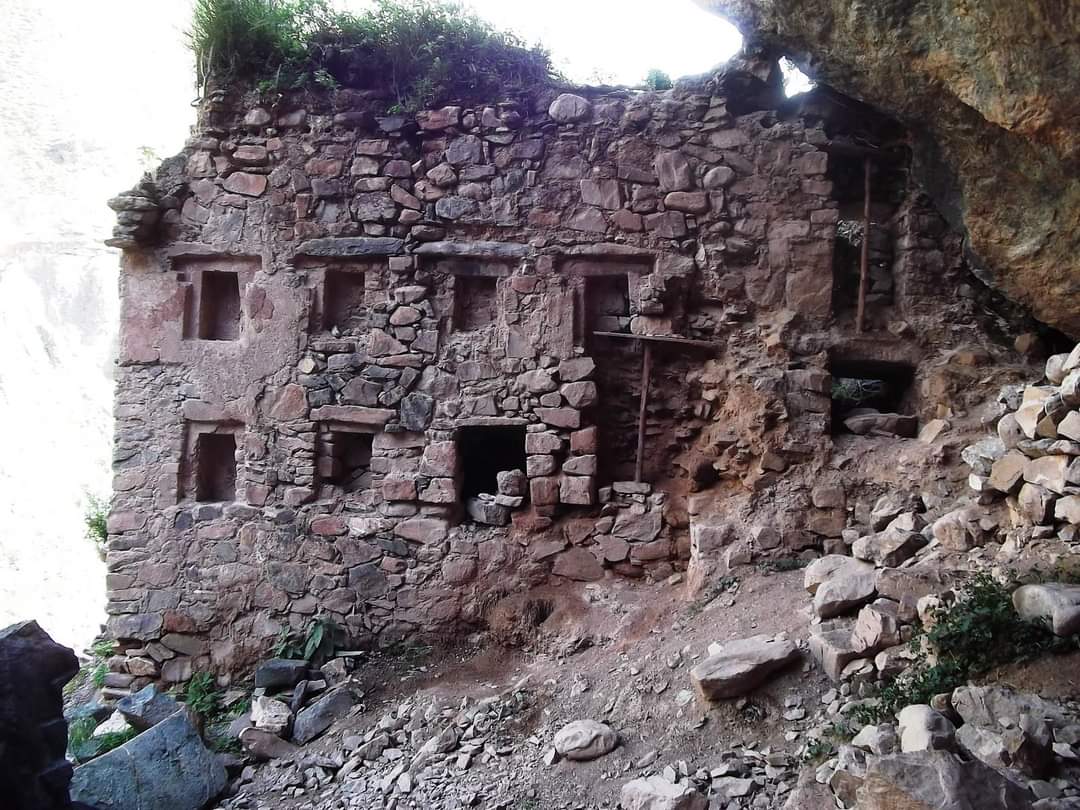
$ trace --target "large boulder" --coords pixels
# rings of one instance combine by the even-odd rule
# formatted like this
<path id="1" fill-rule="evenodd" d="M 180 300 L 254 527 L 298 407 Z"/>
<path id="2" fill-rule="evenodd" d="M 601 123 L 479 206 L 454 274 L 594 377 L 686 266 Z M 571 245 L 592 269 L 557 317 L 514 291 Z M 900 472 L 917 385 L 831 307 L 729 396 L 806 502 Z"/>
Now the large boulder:
<path id="1" fill-rule="evenodd" d="M 645 778 L 639 778 L 625 784 L 620 793 L 620 805 L 623 810 L 706 810 L 708 803 L 705 797 L 691 785 L 686 783 L 672 783 L 659 774 Z"/>
<path id="2" fill-rule="evenodd" d="M 224 789 L 227 779 L 225 768 L 216 755 L 207 749 L 185 710 L 181 710 L 123 745 L 75 769 L 71 787 L 71 798 L 101 810 L 200 810 Z"/>
<path id="3" fill-rule="evenodd" d="M 764 634 L 753 637 L 726 642 L 721 645 L 710 645 L 709 658 L 691 669 L 691 679 L 700 694 L 709 701 L 741 696 L 754 689 L 770 675 L 799 658 L 800 654 L 798 647 L 792 641 L 772 639 Z"/>
<path id="4" fill-rule="evenodd" d="M 63 715 L 62 686 L 78 672 L 78 660 L 70 649 L 58 644 L 32 620 L 0 629 L 0 806 L 14 810 L 57 810 L 68 807 L 67 785 L 71 777 L 71 766 L 65 758 L 66 727 Z"/>
<path id="5" fill-rule="evenodd" d="M 872 599 L 876 592 L 876 577 L 874 565 L 853 559 L 849 564 L 839 568 L 816 588 L 813 605 L 816 615 L 823 619 L 833 618 L 859 607 Z"/>
<path id="6" fill-rule="evenodd" d="M 949 752 L 938 750 L 925 750 L 868 758 L 865 776 L 857 792 L 858 810 L 937 810 L 942 807 L 951 810 L 1026 810 L 1032 806 L 1030 794 L 978 760 L 966 762 Z"/>
<path id="7" fill-rule="evenodd" d="M 555 733 L 554 746 L 559 755 L 571 760 L 586 761 L 598 758 L 612 751 L 618 743 L 618 734 L 607 725 L 590 719 L 574 720 Z"/>
<path id="8" fill-rule="evenodd" d="M 349 711 L 356 702 L 353 693 L 346 688 L 340 687 L 328 692 L 296 715 L 293 727 L 292 736 L 294 742 L 303 745 L 313 740 Z"/>
<path id="9" fill-rule="evenodd" d="M 1058 636 L 1069 636 L 1080 632 L 1080 585 L 1061 583 L 1042 583 L 1021 586 L 1013 592 L 1012 599 L 1014 607 L 1022 618 L 1032 621 L 1042 621 L 1049 625 Z"/>

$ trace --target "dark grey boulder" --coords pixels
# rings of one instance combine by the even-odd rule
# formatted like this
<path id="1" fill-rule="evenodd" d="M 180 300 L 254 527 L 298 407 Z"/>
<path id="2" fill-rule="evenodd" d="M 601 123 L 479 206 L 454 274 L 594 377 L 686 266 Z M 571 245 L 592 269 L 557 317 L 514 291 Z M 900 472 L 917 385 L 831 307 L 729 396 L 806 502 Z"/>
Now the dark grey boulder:
<path id="1" fill-rule="evenodd" d="M 307 677 L 308 662 L 304 660 L 276 658 L 262 662 L 255 671 L 255 686 L 270 689 L 278 689 L 291 688 Z"/>
<path id="2" fill-rule="evenodd" d="M 338 719 L 345 715 L 354 704 L 356 699 L 348 689 L 336 689 L 328 692 L 318 700 L 297 714 L 294 722 L 292 737 L 294 742 L 302 745 L 316 738 Z"/>
<path id="3" fill-rule="evenodd" d="M 71 650 L 57 643 L 33 621 L 25 621 L 0 630 L 0 807 L 12 810 L 61 810 L 70 807 L 66 788 L 71 776 L 71 766 L 65 758 L 66 726 L 63 714 L 62 686 L 78 671 L 78 660 Z"/>
<path id="4" fill-rule="evenodd" d="M 138 731 L 145 731 L 174 714 L 182 708 L 180 704 L 169 695 L 159 692 L 152 683 L 137 692 L 121 699 L 117 704 L 117 708 L 128 723 Z"/>
<path id="5" fill-rule="evenodd" d="M 71 798 L 100 810 L 199 810 L 224 790 L 227 780 L 225 767 L 214 753 L 207 749 L 185 710 L 181 710 L 119 747 L 75 769 L 71 785 Z"/>

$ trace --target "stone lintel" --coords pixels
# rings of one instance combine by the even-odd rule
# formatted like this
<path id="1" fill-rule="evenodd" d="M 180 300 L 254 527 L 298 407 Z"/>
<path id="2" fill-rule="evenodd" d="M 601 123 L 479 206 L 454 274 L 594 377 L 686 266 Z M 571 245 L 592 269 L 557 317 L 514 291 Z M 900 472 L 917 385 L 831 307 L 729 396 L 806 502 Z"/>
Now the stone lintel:
<path id="1" fill-rule="evenodd" d="M 382 427 L 396 416 L 396 411 L 388 409 L 381 409 L 358 406 L 327 405 L 314 409 L 311 413 L 311 420 L 317 422 L 337 422 Z"/>
<path id="2" fill-rule="evenodd" d="M 476 416 L 456 420 L 454 424 L 456 428 L 472 427 L 524 426 L 530 424 L 527 419 L 519 417 Z"/>
<path id="3" fill-rule="evenodd" d="M 519 243 L 484 241 L 467 242 L 447 241 L 440 241 L 421 244 L 413 252 L 419 255 L 428 256 L 486 258 L 501 259 L 519 259 L 529 255 L 530 249 L 528 245 Z"/>
<path id="4" fill-rule="evenodd" d="M 297 250 L 297 255 L 324 257 L 387 256 L 403 253 L 404 240 L 392 237 L 333 237 L 313 239 L 302 243 Z"/>
<path id="5" fill-rule="evenodd" d="M 184 258 L 213 258 L 241 260 L 251 262 L 261 262 L 261 258 L 248 252 L 234 251 L 217 246 L 194 242 L 175 242 L 167 247 L 165 254 L 169 259 Z"/>

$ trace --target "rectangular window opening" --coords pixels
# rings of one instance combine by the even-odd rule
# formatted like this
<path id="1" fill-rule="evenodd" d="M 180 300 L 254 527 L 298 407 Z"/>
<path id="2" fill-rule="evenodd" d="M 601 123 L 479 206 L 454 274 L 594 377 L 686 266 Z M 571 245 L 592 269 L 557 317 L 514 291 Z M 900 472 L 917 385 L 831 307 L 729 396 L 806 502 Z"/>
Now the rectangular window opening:
<path id="1" fill-rule="evenodd" d="M 454 299 L 452 323 L 454 331 L 475 331 L 490 325 L 496 321 L 498 312 L 497 277 L 486 275 L 454 275 L 453 294 Z"/>
<path id="2" fill-rule="evenodd" d="M 230 502 L 236 500 L 236 480 L 237 476 L 236 455 L 236 439 L 234 433 L 217 433 L 207 432 L 198 434 L 195 444 L 196 500 L 203 502 Z"/>
<path id="3" fill-rule="evenodd" d="M 323 295 L 323 318 L 322 329 L 327 330 L 337 327 L 341 332 L 350 333 L 362 330 L 365 326 L 366 313 L 365 298 L 365 273 L 356 270 L 330 269 L 325 272 Z"/>
<path id="4" fill-rule="evenodd" d="M 466 499 L 484 494 L 495 495 L 498 491 L 497 473 L 518 469 L 524 474 L 526 470 L 525 437 L 526 431 L 524 426 L 511 425 L 507 426 L 471 426 L 461 428 L 457 433 L 456 439 L 462 467 L 462 497 Z"/>
<path id="5" fill-rule="evenodd" d="M 584 291 L 586 322 L 585 327 L 587 335 L 594 331 L 625 332 L 629 330 L 630 310 L 629 278 L 627 274 L 586 276 L 584 280 Z"/>
<path id="6" fill-rule="evenodd" d="M 883 361 L 833 360 L 830 365 L 832 377 L 831 404 L 831 426 L 833 434 L 886 435 L 913 437 L 917 434 L 917 419 L 912 414 L 911 389 L 914 377 L 914 368 L 906 363 Z"/>
<path id="7" fill-rule="evenodd" d="M 370 488 L 371 473 L 370 468 L 374 434 L 367 432 L 359 432 L 339 430 L 331 430 L 324 433 L 322 437 L 318 462 L 320 478 L 323 482 L 339 487 L 346 492 L 357 492 Z"/>
<path id="8" fill-rule="evenodd" d="M 201 275 L 201 287 L 199 299 L 198 333 L 199 339 L 228 341 L 238 339 L 240 330 L 241 305 L 238 273 L 228 271 L 204 271 Z"/>

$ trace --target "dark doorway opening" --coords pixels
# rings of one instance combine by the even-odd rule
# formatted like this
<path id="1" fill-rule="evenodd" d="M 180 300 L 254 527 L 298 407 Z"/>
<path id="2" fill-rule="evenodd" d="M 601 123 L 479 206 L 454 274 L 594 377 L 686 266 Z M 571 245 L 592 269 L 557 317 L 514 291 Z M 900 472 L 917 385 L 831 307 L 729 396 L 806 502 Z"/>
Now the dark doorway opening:
<path id="1" fill-rule="evenodd" d="M 196 500 L 207 502 L 230 502 L 236 499 L 236 441 L 233 433 L 202 433 L 197 436 L 195 465 L 196 473 Z"/>
<path id="2" fill-rule="evenodd" d="M 496 322 L 498 309 L 497 288 L 497 277 L 491 276 L 455 275 L 453 289 L 454 303 L 452 326 L 455 331 L 476 331 Z"/>
<path id="3" fill-rule="evenodd" d="M 329 330 L 335 326 L 342 332 L 349 333 L 363 328 L 366 314 L 365 303 L 365 277 L 363 272 L 348 270 L 326 270 L 323 297 L 323 330 Z"/>
<path id="4" fill-rule="evenodd" d="M 207 340 L 235 340 L 239 337 L 241 308 L 238 273 L 223 271 L 205 271 L 202 275 L 201 282 L 199 322 L 199 338 Z"/>
<path id="5" fill-rule="evenodd" d="M 346 492 L 357 492 L 368 488 L 370 484 L 370 468 L 374 433 L 333 430 L 323 434 L 320 450 L 319 469 L 321 481 L 340 487 Z"/>
<path id="6" fill-rule="evenodd" d="M 850 432 L 844 423 L 847 418 L 862 410 L 891 414 L 909 415 L 911 410 L 909 394 L 914 377 L 914 368 L 908 364 L 890 361 L 858 360 L 833 360 L 830 365 L 832 377 L 831 406 L 831 426 L 833 435 Z"/>
<path id="7" fill-rule="evenodd" d="M 497 473 L 517 469 L 524 472 L 526 468 L 525 439 L 525 426 L 472 426 L 459 429 L 456 437 L 458 452 L 462 465 L 462 498 L 466 499 L 484 493 L 497 494 Z"/>

